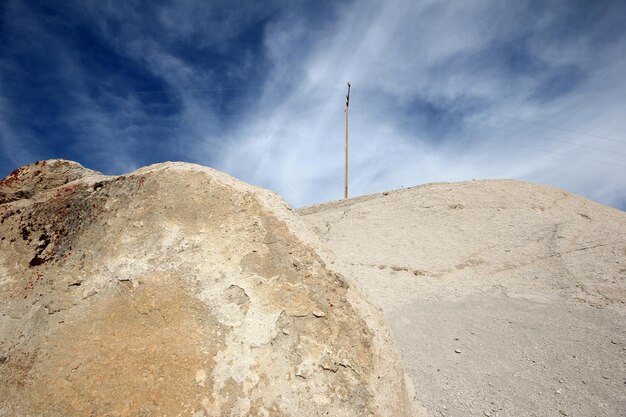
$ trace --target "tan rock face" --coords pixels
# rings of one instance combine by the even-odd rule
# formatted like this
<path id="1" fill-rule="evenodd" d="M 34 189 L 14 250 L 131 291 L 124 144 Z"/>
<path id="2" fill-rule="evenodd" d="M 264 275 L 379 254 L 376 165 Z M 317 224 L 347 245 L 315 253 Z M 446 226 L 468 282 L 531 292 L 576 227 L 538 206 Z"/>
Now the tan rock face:
<path id="1" fill-rule="evenodd" d="M 66 161 L 48 161 L 22 168 L 0 184 L 0 415 L 49 416 L 318 416 L 405 416 L 417 413 L 391 338 L 379 315 L 351 285 L 351 279 L 331 267 L 332 258 L 280 200 L 267 191 L 245 185 L 213 170 L 187 164 L 169 163 L 148 167 L 122 177 L 106 177 Z"/>
<path id="2" fill-rule="evenodd" d="M 52 160 L 48 161 L 39 161 L 34 164 L 19 168 L 14 171 L 0 182 L 0 204 L 29 198 L 36 194 L 46 190 L 53 189 L 86 176 L 97 174 L 96 172 L 86 169 L 79 164 L 71 161 L 61 160 Z"/>

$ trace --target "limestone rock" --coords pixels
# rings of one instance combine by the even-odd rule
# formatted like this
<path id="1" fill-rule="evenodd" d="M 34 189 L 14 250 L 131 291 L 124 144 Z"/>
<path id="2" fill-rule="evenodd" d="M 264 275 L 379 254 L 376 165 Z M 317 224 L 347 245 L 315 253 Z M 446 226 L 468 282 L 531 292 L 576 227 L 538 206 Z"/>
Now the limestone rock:
<path id="1" fill-rule="evenodd" d="M 430 184 L 308 207 L 298 211 L 338 258 L 350 263 L 352 275 L 385 315 L 421 402 L 431 415 L 471 416 L 478 415 L 541 416 L 558 414 L 557 404 L 566 404 L 570 415 L 608 417 L 625 414 L 623 366 L 626 342 L 626 213 L 555 188 L 512 180 L 483 180 L 467 182 Z"/>
<path id="2" fill-rule="evenodd" d="M 98 175 L 98 173 L 87 169 L 75 162 L 63 160 L 49 160 L 45 161 L 40 161 L 15 170 L 8 176 L 0 182 L 0 204 L 6 203 L 22 199 L 27 199 L 40 192 L 58 187 L 86 176 L 93 175 Z"/>
<path id="3" fill-rule="evenodd" d="M 117 178 L 104 176 L 67 161 L 45 161 L 19 169 L 0 183 L 0 416 L 406 416 L 419 414 L 389 333 L 380 314 L 358 292 L 330 254 L 276 195 L 240 182 L 211 169 L 185 163 L 160 163 Z"/>

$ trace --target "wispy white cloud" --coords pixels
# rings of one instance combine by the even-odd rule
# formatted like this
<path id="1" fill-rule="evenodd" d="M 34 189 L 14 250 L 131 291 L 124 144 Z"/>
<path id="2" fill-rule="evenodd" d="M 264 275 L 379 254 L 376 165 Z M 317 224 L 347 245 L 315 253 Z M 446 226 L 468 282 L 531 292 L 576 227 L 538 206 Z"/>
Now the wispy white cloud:
<path id="1" fill-rule="evenodd" d="M 0 89 L 0 157 L 5 160 L 11 163 L 11 167 L 18 167 L 22 165 L 24 161 L 29 161 L 33 160 L 33 156 L 30 150 L 23 144 L 28 141 L 28 137 L 20 137 L 14 130 L 11 125 L 12 113 L 3 96 Z M 11 168 L 7 166 L 6 170 L 7 174 Z"/>
<path id="2" fill-rule="evenodd" d="M 278 75 L 268 78 L 267 90 L 281 90 L 283 94 L 268 94 L 271 98 L 241 127 L 223 154 L 219 166 L 241 178 L 276 190 L 297 206 L 341 197 L 343 183 L 344 81 L 353 82 L 351 105 L 351 190 L 356 195 L 427 182 L 510 177 L 551 184 L 611 205 L 620 205 L 626 195 L 626 160 L 614 152 L 626 153 L 626 144 L 574 132 L 583 132 L 626 140 L 624 84 L 618 80 L 626 62 L 621 54 L 626 44 L 626 37 L 611 21 L 625 9 L 616 4 L 587 11 L 569 2 L 552 2 L 534 9 L 528 5 L 488 1 L 464 2 L 417 2 L 398 0 L 386 2 L 357 2 L 339 9 L 338 18 L 322 33 L 314 33 L 316 40 L 307 51 L 298 51 L 298 40 L 308 27 L 277 22 L 267 31 L 265 41 Z M 297 83 L 289 76 L 289 72 L 300 75 Z M 549 128 L 543 125 L 563 127 L 573 131 Z M 599 41 L 609 35 L 611 42 Z"/>
<path id="3" fill-rule="evenodd" d="M 485 0 L 449 2 L 404 0 L 344 2 L 250 2 L 244 7 L 234 7 L 231 2 L 169 1 L 154 3 L 80 0 L 55 10 L 45 5 L 8 0 L 2 12 L 7 30 L 22 33 L 0 56 L 0 114 L 3 119 L 0 160 L 12 164 L 54 156 L 76 158 L 96 169 L 117 174 L 157 160 L 179 159 L 212 165 L 242 179 L 275 190 L 296 206 L 342 197 L 345 81 L 352 81 L 350 120 L 350 176 L 351 196 L 430 182 L 488 178 L 517 178 L 554 185 L 614 206 L 626 207 L 626 130 L 623 74 L 626 69 L 626 33 L 620 21 L 626 10 L 622 2 L 575 2 L 560 0 L 538 3 Z M 32 89 L 58 97 L 40 105 L 17 88 L 5 74 L 24 79 L 35 74 Z M 9 66 L 31 55 L 50 73 L 23 72 L 31 63 L 15 69 Z M 40 116 L 31 127 L 28 117 L 31 113 Z"/>

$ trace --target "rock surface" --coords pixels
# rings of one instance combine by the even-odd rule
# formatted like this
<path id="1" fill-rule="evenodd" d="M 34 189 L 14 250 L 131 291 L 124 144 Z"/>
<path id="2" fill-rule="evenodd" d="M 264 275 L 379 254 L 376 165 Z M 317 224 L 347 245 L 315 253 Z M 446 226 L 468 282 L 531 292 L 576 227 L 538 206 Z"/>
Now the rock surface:
<path id="1" fill-rule="evenodd" d="M 382 315 L 361 297 L 340 265 L 278 197 L 267 191 L 249 186 L 213 170 L 185 163 L 160 163 L 117 178 L 104 176 L 67 161 L 52 160 L 30 165 L 14 172 L 0 183 L 0 416 L 404 416 L 420 414 Z"/>
<path id="2" fill-rule="evenodd" d="M 350 263 L 354 277 L 386 316 L 420 400 L 432 416 L 618 416 L 626 413 L 626 214 L 554 188 L 515 181 L 497 180 L 446 184 L 434 184 L 304 208 L 298 212 L 318 232 L 323 242 L 341 259 Z"/>
<path id="3" fill-rule="evenodd" d="M 59 187 L 69 182 L 77 180 L 86 176 L 95 175 L 99 173 L 87 169 L 75 162 L 64 160 L 51 160 L 49 161 L 39 161 L 34 164 L 17 169 L 0 182 L 0 204 L 11 202 L 22 199 L 27 199 L 41 192 Z"/>

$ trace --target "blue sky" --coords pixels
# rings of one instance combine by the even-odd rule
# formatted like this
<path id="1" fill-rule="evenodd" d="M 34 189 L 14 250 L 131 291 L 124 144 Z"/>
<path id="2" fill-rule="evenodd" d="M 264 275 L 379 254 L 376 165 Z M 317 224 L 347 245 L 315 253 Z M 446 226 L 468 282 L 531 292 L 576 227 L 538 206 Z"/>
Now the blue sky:
<path id="1" fill-rule="evenodd" d="M 350 114 L 350 191 L 353 196 L 426 183 L 487 178 L 514 178 L 556 186 L 614 207 L 626 210 L 626 1 L 426 1 L 404 0 L 374 1 L 123 1 L 90 0 L 38 1 L 6 0 L 0 3 L 0 177 L 25 164 L 48 158 L 67 158 L 107 174 L 121 174 L 155 162 L 181 160 L 211 166 L 243 180 L 276 191 L 295 207 L 343 197 L 344 98 L 347 80 L 352 83 Z"/>

